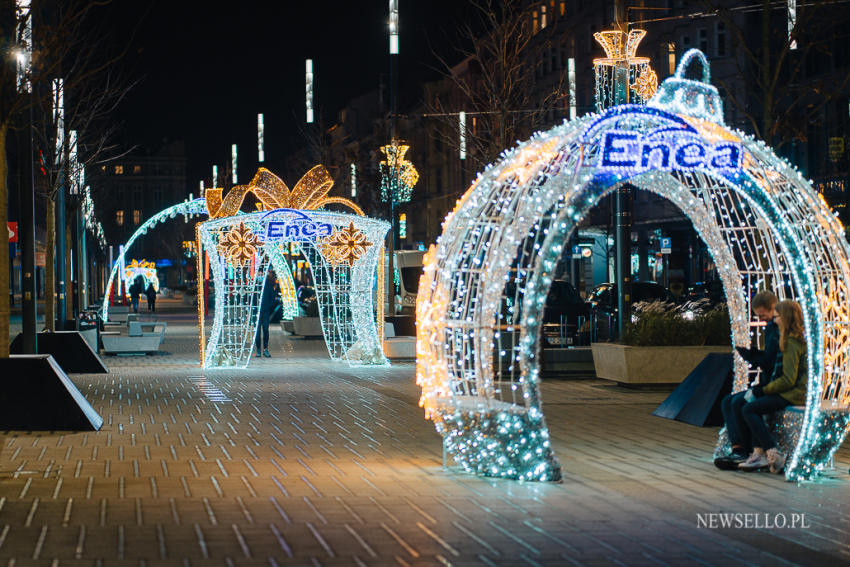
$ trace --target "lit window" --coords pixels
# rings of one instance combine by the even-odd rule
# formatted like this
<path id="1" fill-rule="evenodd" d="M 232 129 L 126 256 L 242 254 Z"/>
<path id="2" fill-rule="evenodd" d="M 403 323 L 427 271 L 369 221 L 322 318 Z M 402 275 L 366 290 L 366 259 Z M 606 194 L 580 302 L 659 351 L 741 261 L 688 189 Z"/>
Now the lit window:
<path id="1" fill-rule="evenodd" d="M 674 75 L 676 70 L 676 47 L 675 43 L 668 43 L 668 69 L 670 75 Z"/>
<path id="2" fill-rule="evenodd" d="M 542 29 L 546 28 L 547 24 L 547 7 L 544 5 L 541 6 L 540 25 L 540 29 Z"/>
<path id="3" fill-rule="evenodd" d="M 133 221 L 135 225 L 141 224 L 140 223 L 141 211 L 137 209 L 133 210 Z"/>
<path id="4" fill-rule="evenodd" d="M 564 16 L 565 14 L 565 1 L 561 1 L 560 4 L 560 16 Z"/>
<path id="5" fill-rule="evenodd" d="M 538 33 L 539 29 L 538 12 L 534 10 L 532 17 L 532 30 L 534 34 Z"/>
<path id="6" fill-rule="evenodd" d="M 116 165 L 114 168 L 114 173 L 117 175 L 122 175 L 124 174 L 124 170 L 123 165 Z"/>
<path id="7" fill-rule="evenodd" d="M 399 217 L 399 239 L 407 239 L 407 218 L 406 213 L 402 213 Z"/>
<path id="8" fill-rule="evenodd" d="M 123 210 L 120 210 L 115 212 L 115 221 L 117 226 L 123 226 L 124 220 Z"/>
<path id="9" fill-rule="evenodd" d="M 133 168 L 133 174 L 141 174 L 142 170 L 141 166 L 139 165 L 134 165 Z"/>

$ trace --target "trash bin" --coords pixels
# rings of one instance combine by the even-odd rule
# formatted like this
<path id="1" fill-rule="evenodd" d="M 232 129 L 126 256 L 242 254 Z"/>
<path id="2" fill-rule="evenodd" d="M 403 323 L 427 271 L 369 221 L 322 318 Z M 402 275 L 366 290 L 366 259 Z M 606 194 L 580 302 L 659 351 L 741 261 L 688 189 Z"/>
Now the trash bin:
<path id="1" fill-rule="evenodd" d="M 99 328 L 96 316 L 90 316 L 86 313 L 81 313 L 78 322 L 78 329 L 77 329 L 95 353 L 98 353 L 98 336 Z"/>

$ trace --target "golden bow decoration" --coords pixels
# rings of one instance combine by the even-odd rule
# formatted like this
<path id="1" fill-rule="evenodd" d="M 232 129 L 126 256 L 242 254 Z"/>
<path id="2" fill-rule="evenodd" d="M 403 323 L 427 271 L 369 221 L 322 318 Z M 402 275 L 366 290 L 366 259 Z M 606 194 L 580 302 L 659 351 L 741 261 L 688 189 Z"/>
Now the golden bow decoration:
<path id="1" fill-rule="evenodd" d="M 261 167 L 248 185 L 236 185 L 222 198 L 223 188 L 213 188 L 205 190 L 205 198 L 210 219 L 237 215 L 246 196 L 251 193 L 257 197 L 262 206 L 261 210 L 270 210 L 280 208 L 314 210 L 328 204 L 340 204 L 348 207 L 362 217 L 364 213 L 356 204 L 344 198 L 327 196 L 333 184 L 333 180 L 324 165 L 316 165 L 303 176 L 291 191 L 283 181 L 267 169 Z"/>

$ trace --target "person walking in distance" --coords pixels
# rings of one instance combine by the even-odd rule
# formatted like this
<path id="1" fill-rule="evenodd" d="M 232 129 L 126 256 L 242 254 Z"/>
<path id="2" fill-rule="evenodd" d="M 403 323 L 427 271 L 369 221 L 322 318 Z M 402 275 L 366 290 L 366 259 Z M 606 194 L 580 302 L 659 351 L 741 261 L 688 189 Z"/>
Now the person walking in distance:
<path id="1" fill-rule="evenodd" d="M 257 356 L 271 357 L 268 347 L 269 341 L 269 324 L 271 315 L 275 302 L 275 279 L 273 271 L 269 268 L 264 285 L 259 307 L 258 320 L 258 325 L 255 343 L 257 352 Z"/>
<path id="2" fill-rule="evenodd" d="M 147 298 L 148 310 L 150 312 L 155 312 L 155 305 L 157 292 L 154 288 L 152 281 L 148 286 L 145 292 Z"/>

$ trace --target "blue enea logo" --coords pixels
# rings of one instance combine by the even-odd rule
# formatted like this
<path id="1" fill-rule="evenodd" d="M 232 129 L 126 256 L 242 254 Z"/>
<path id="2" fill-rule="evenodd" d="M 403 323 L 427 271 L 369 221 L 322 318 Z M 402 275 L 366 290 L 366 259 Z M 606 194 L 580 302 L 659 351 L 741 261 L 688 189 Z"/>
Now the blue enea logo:
<path id="1" fill-rule="evenodd" d="M 283 220 L 269 220 L 266 225 L 265 240 L 270 241 L 278 240 L 293 241 L 308 241 L 332 235 L 333 229 L 333 224 L 317 222 L 302 211 L 291 209 L 276 209 L 263 215 L 262 219 L 283 212 L 293 215 Z"/>
<path id="2" fill-rule="evenodd" d="M 583 137 L 586 142 L 601 134 L 598 169 L 627 174 L 634 174 L 652 170 L 668 170 L 691 171 L 699 169 L 714 170 L 723 173 L 731 173 L 742 170 L 743 152 L 740 144 L 729 142 L 710 143 L 702 138 L 693 126 L 679 117 L 653 108 L 630 106 L 621 106 L 610 110 L 587 129 Z M 668 123 L 646 133 L 616 128 L 604 131 L 605 122 L 615 121 L 619 126 L 624 118 L 639 118 L 661 120 Z"/>
<path id="3" fill-rule="evenodd" d="M 600 168 L 607 169 L 627 170 L 631 172 L 641 172 L 651 169 L 674 170 L 693 170 L 701 168 L 723 170 L 740 170 L 742 165 L 742 152 L 739 144 L 726 142 L 714 144 L 707 143 L 699 137 L 686 133 L 671 136 L 669 131 L 660 136 L 644 135 L 636 132 L 612 130 L 603 134 Z"/>

